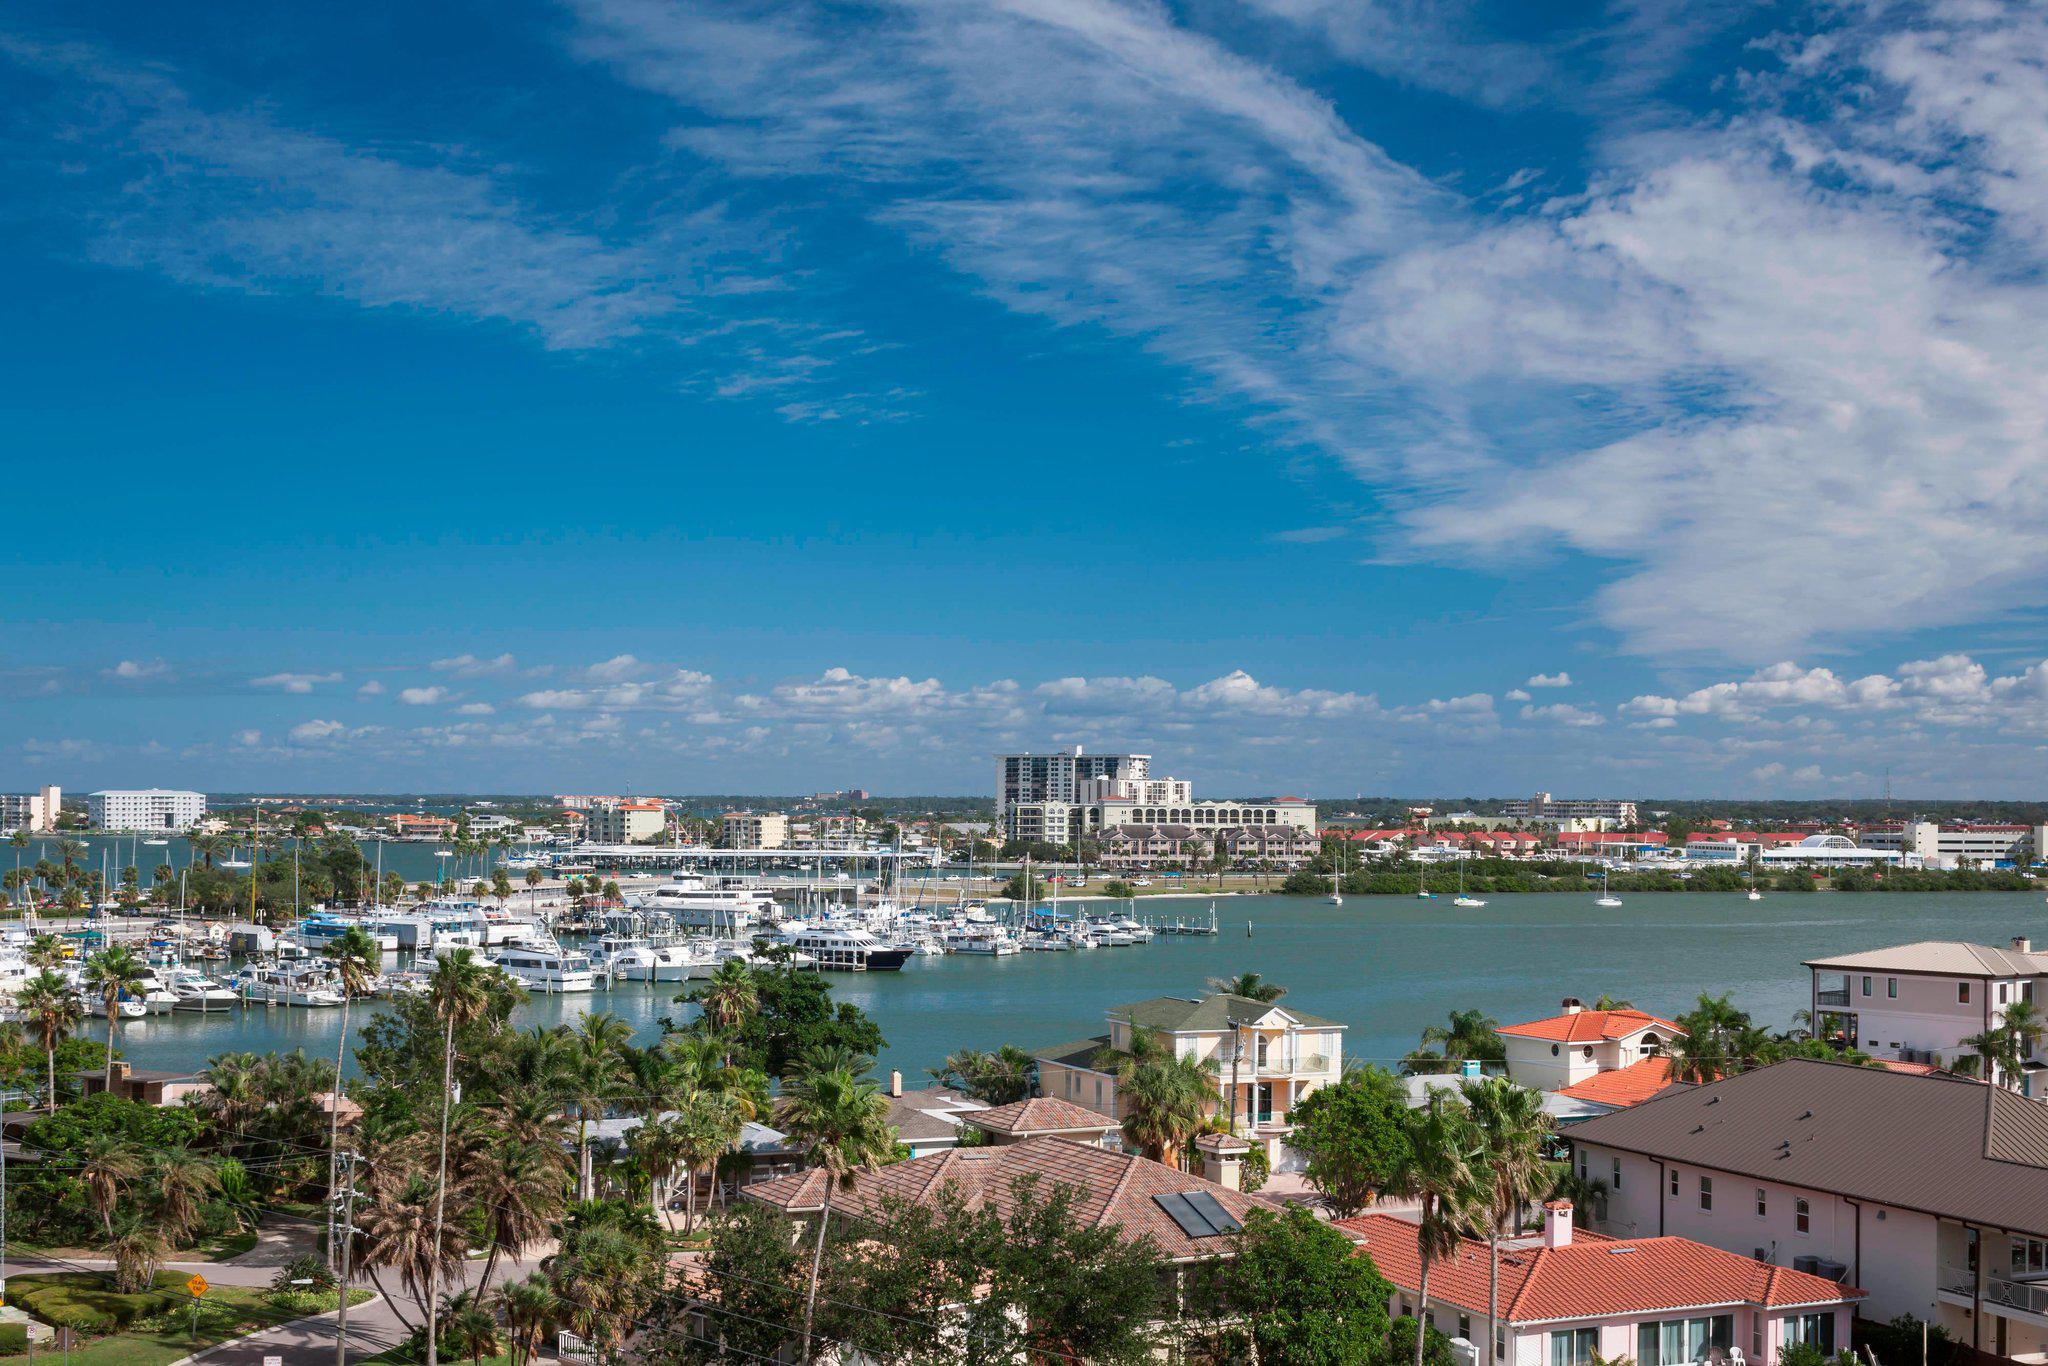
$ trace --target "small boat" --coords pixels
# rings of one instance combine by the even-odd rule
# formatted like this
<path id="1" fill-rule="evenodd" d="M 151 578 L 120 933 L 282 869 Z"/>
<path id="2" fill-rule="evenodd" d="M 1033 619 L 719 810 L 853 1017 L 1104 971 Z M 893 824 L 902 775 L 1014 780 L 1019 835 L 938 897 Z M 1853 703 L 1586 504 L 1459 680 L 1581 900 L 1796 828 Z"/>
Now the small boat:
<path id="1" fill-rule="evenodd" d="M 1602 874 L 1602 893 L 1600 897 L 1596 898 L 1595 905 L 1604 908 L 1615 908 L 1623 905 L 1623 901 L 1619 898 L 1612 895 L 1608 888 L 1608 870 L 1603 867 Z"/>
<path id="2" fill-rule="evenodd" d="M 143 845 L 151 847 L 167 847 L 169 842 L 167 839 L 151 839 L 143 841 Z"/>
<path id="3" fill-rule="evenodd" d="M 1468 895 L 1464 889 L 1464 866 L 1462 860 L 1459 869 L 1459 891 L 1453 899 L 1453 905 L 1459 907 L 1474 908 L 1483 907 L 1487 904 L 1486 900 Z"/>
<path id="4" fill-rule="evenodd" d="M 174 998 L 172 1006 L 173 1011 L 206 1013 L 230 1010 L 241 1003 L 241 998 L 233 991 L 195 969 L 179 967 L 168 969 L 163 975 L 163 982 Z"/>

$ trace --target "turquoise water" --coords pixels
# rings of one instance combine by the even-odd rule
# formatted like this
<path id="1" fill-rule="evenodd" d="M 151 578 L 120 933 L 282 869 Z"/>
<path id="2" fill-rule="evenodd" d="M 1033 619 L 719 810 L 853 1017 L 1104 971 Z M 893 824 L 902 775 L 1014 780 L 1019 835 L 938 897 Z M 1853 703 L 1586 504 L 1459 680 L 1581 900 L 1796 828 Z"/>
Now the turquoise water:
<path id="1" fill-rule="evenodd" d="M 1393 1060 L 1414 1046 L 1419 1030 L 1457 1008 L 1477 1007 L 1505 1022 L 1552 1013 L 1562 996 L 1592 1000 L 1604 991 L 1660 1013 L 1684 1010 L 1700 992 L 1727 993 L 1762 1022 L 1781 1028 L 1809 1000 L 1804 958 L 1928 938 L 1954 938 L 2001 944 L 2017 933 L 2048 941 L 2048 907 L 2032 894 L 1778 894 L 1753 904 L 1738 894 L 1631 895 L 1622 909 L 1600 911 L 1586 894 L 1497 896 L 1479 910 L 1412 898 L 1353 897 L 1340 909 L 1309 898 L 1228 897 L 1215 900 L 1222 931 L 1217 938 L 1161 938 L 1151 945 L 993 959 L 971 956 L 914 959 L 900 974 L 834 975 L 835 991 L 876 1017 L 889 1043 L 880 1064 L 915 1078 L 953 1049 L 1013 1043 L 1028 1048 L 1076 1040 L 1101 1030 L 1104 1010 L 1159 994 L 1198 994 L 1208 979 L 1253 970 L 1289 988 L 1290 1004 L 1347 1023 L 1346 1056 Z M 169 1016 L 129 1024 L 124 1048 L 138 1066 L 191 1069 L 220 1051 L 296 1048 L 332 1054 L 340 1012 L 256 1009 L 229 1016 Z M 671 999 L 679 987 L 638 985 L 577 997 L 535 998 L 519 1012 L 519 1024 L 572 1018 L 587 1010 L 610 1010 L 631 1022 L 643 1040 L 657 1036 L 659 1016 L 688 1014 Z M 1208 898 L 1140 902 L 1148 916 L 1207 915 Z"/>

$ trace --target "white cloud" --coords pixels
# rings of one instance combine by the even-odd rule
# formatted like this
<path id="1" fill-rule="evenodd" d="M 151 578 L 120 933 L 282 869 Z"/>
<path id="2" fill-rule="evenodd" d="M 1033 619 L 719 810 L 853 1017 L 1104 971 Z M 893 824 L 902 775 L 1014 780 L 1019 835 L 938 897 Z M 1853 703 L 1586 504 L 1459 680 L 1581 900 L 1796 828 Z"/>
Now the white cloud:
<path id="1" fill-rule="evenodd" d="M 1531 700 L 1531 694 L 1523 689 L 1518 688 L 1509 690 L 1504 694 L 1505 700 L 1517 702 L 1526 702 Z"/>
<path id="2" fill-rule="evenodd" d="M 342 675 L 337 672 L 321 674 L 281 672 L 251 679 L 251 686 L 262 688 L 277 688 L 286 693 L 302 695 L 311 693 L 316 685 L 341 681 Z"/>
<path id="3" fill-rule="evenodd" d="M 1539 673 L 1533 675 L 1526 680 L 1524 686 L 1528 688 L 1546 689 L 1551 688 L 1564 688 L 1572 686 L 1573 681 L 1568 672 L 1560 671 L 1551 674 Z"/>
<path id="4" fill-rule="evenodd" d="M 538 710 L 560 709 L 573 709 L 587 705 L 587 695 L 578 690 L 538 690 L 524 694 L 518 700 L 524 706 Z"/>
<path id="5" fill-rule="evenodd" d="M 329 719 L 311 719 L 291 727 L 289 733 L 290 739 L 299 743 L 320 743 L 345 734 L 349 728 L 341 721 Z"/>
<path id="6" fill-rule="evenodd" d="M 476 716 L 483 716 L 495 714 L 496 708 L 490 703 L 479 701 L 462 704 L 454 709 L 457 715 Z"/>
<path id="7" fill-rule="evenodd" d="M 124 659 L 102 671 L 102 677 L 123 682 L 140 682 L 167 676 L 170 671 L 168 664 L 159 659 L 144 661 Z"/>
<path id="8" fill-rule="evenodd" d="M 1606 718 L 1597 711 L 1566 703 L 1558 703 L 1541 706 L 1524 705 L 1519 712 L 1523 720 L 1539 721 L 1579 728 L 1597 727 L 1605 724 Z"/>
<path id="9" fill-rule="evenodd" d="M 236 732 L 233 736 L 235 744 L 242 747 L 253 747 L 261 743 L 262 737 L 261 731 L 256 729 L 243 729 Z"/>
<path id="10" fill-rule="evenodd" d="M 474 677 L 516 670 L 517 662 L 513 654 L 506 652 L 493 657 L 484 658 L 468 653 L 432 661 L 430 668 L 435 671 L 451 673 L 458 678 Z"/>
<path id="11" fill-rule="evenodd" d="M 357 696 L 367 698 L 383 695 L 387 690 L 386 685 L 380 681 L 373 679 L 362 684 L 357 690 Z"/>
<path id="12" fill-rule="evenodd" d="M 450 695 L 448 688 L 436 685 L 424 687 L 408 687 L 401 690 L 398 695 L 399 702 L 416 706 L 437 704 L 448 699 Z"/>

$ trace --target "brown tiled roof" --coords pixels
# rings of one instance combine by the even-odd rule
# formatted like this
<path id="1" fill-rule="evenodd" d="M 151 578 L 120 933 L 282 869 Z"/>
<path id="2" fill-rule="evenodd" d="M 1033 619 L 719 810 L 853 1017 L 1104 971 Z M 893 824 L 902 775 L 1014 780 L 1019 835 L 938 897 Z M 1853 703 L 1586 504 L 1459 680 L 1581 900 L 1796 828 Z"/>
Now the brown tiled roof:
<path id="1" fill-rule="evenodd" d="M 1504 1320 L 1523 1324 L 1598 1317 L 1654 1314 L 1676 1310 L 1743 1304 L 1773 1307 L 1840 1304 L 1861 1298 L 1864 1292 L 1815 1275 L 1768 1264 L 1684 1238 L 1669 1237 L 1617 1240 L 1575 1229 L 1571 1244 L 1553 1249 L 1521 1239 L 1503 1247 L 1499 1272 L 1499 1300 Z M 1415 1222 L 1389 1215 L 1371 1214 L 1338 1222 L 1336 1226 L 1357 1238 L 1382 1274 L 1400 1288 L 1413 1292 L 1420 1284 Z M 1478 1314 L 1487 1312 L 1490 1260 L 1486 1243 L 1466 1238 L 1453 1257 L 1431 1261 L 1430 1297 Z"/>
<path id="2" fill-rule="evenodd" d="M 890 1198 L 925 1203 L 950 1186 L 970 1207 L 986 1206 L 1006 1214 L 1014 1204 L 1013 1185 L 1019 1177 L 1038 1176 L 1041 1193 L 1063 1184 L 1079 1192 L 1073 1216 L 1084 1228 L 1117 1227 L 1128 1241 L 1148 1235 L 1167 1259 L 1193 1260 L 1232 1255 L 1232 1241 L 1228 1236 L 1189 1237 L 1152 1196 L 1204 1190 L 1240 1221 L 1255 1202 L 1242 1193 L 1145 1159 L 1058 1137 L 1040 1136 L 1001 1146 L 953 1149 L 858 1173 L 855 1181 L 832 1190 L 832 1209 L 859 1216 L 876 1214 Z M 823 1208 L 827 1177 L 810 1169 L 744 1187 L 743 1198 L 788 1214 L 812 1213 Z"/>
<path id="3" fill-rule="evenodd" d="M 1651 1101 L 1574 1125 L 1568 1135 L 1574 1141 L 2020 1232 L 2048 1237 L 2048 1107 L 2005 1090 L 1945 1075 L 1919 1076 L 1850 1064 L 1794 1059 L 1693 1088 L 1673 1089 Z"/>
<path id="4" fill-rule="evenodd" d="M 986 1108 L 981 1103 L 951 1089 L 935 1087 L 909 1092 L 889 1098 L 888 1122 L 897 1129 L 899 1140 L 909 1143 L 958 1138 L 961 1131 L 957 1119 Z"/>
<path id="5" fill-rule="evenodd" d="M 1118 1120 L 1099 1112 L 1064 1100 L 1048 1097 L 1036 1097 L 961 1116 L 963 1122 L 990 1132 L 1027 1136 L 1038 1134 L 1063 1134 L 1077 1132 L 1104 1132 L 1118 1127 Z"/>

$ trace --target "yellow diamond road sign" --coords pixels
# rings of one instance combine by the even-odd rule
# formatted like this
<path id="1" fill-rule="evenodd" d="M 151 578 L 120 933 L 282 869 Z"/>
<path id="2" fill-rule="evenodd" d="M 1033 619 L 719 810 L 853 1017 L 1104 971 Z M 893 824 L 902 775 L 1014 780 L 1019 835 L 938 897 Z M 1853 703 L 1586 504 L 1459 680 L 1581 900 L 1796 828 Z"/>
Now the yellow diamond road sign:
<path id="1" fill-rule="evenodd" d="M 195 1273 L 186 1281 L 186 1287 L 191 1294 L 196 1297 L 204 1296 L 209 1288 L 209 1284 L 201 1274 Z"/>

